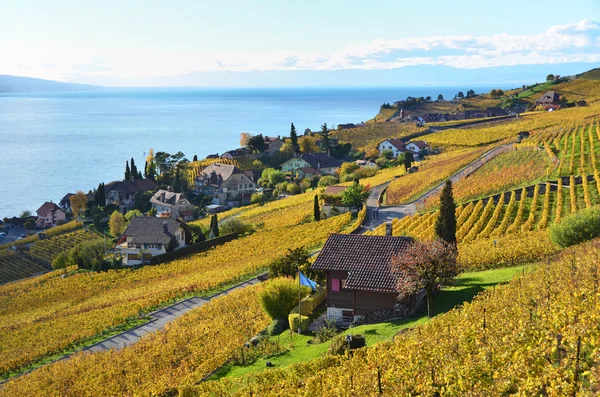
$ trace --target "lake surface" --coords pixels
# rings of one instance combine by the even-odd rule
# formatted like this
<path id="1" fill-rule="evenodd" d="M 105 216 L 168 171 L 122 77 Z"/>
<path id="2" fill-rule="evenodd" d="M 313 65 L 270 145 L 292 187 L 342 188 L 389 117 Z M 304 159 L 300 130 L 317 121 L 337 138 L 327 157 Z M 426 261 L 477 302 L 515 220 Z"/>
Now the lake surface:
<path id="1" fill-rule="evenodd" d="M 182 151 L 190 161 L 195 154 L 202 158 L 211 153 L 220 153 L 238 147 L 240 132 L 273 136 L 289 134 L 290 122 L 294 123 L 300 135 L 307 127 L 316 132 L 324 122 L 333 127 L 341 123 L 366 121 L 374 116 L 383 102 L 392 102 L 411 96 L 436 96 L 441 93 L 448 99 L 461 89 L 452 87 L 432 88 L 370 88 L 230 89 L 128 89 L 87 92 L 0 94 L 0 154 L 3 171 L 0 178 L 0 217 L 17 215 L 24 210 L 34 211 L 46 201 L 58 202 L 67 192 L 86 191 L 97 187 L 98 183 L 122 179 L 126 160 L 134 158 L 138 168 L 142 168 L 149 148 L 170 153 Z M 480 87 L 476 92 L 488 92 L 488 88 Z"/>

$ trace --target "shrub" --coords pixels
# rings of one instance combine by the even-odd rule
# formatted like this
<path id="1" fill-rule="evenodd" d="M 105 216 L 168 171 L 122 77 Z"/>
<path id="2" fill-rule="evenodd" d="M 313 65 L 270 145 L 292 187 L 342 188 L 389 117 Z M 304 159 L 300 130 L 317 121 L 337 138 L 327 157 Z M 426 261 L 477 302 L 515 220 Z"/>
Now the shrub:
<path id="1" fill-rule="evenodd" d="M 282 278 L 271 279 L 259 295 L 260 304 L 263 309 L 272 319 L 285 318 L 298 302 L 299 291 L 301 296 L 305 296 L 310 289 L 305 286 L 299 286 L 298 283 L 291 278 Z"/>
<path id="2" fill-rule="evenodd" d="M 328 354 L 333 355 L 342 355 L 347 351 L 349 350 L 349 346 L 347 341 L 346 340 L 346 335 L 342 334 L 341 334 L 337 336 L 332 340 L 328 349 Z"/>
<path id="3" fill-rule="evenodd" d="M 62 251 L 56 256 L 52 262 L 52 268 L 55 269 L 62 269 L 67 267 L 70 262 L 69 256 L 69 251 Z"/>
<path id="4" fill-rule="evenodd" d="M 251 197 L 251 203 L 254 204 L 261 203 L 263 200 L 263 194 L 261 193 L 253 193 Z"/>
<path id="5" fill-rule="evenodd" d="M 279 335 L 280 334 L 286 330 L 288 324 L 287 323 L 285 319 L 281 318 L 279 319 L 274 319 L 268 327 L 267 330 L 268 335 L 273 336 Z"/>
<path id="6" fill-rule="evenodd" d="M 245 223 L 238 218 L 230 218 L 220 223 L 219 228 L 219 232 L 221 235 L 232 234 L 245 234 L 254 232 L 254 227 L 250 224 Z"/>
<path id="7" fill-rule="evenodd" d="M 288 315 L 288 319 L 289 325 L 291 330 L 296 331 L 297 331 L 299 328 L 302 333 L 307 331 L 310 324 L 310 320 L 308 316 L 304 316 L 299 314 L 300 313 L 292 313 Z"/>
<path id="8" fill-rule="evenodd" d="M 600 236 L 600 207 L 591 207 L 577 212 L 566 217 L 559 223 L 553 226 L 550 233 L 553 242 L 562 247 L 566 247 L 580 243 L 594 238 Z"/>
<path id="9" fill-rule="evenodd" d="M 286 190 L 288 193 L 293 194 L 299 194 L 301 191 L 300 187 L 297 184 L 291 183 L 287 185 Z"/>
<path id="10" fill-rule="evenodd" d="M 323 176 L 319 181 L 318 186 L 320 187 L 324 187 L 336 184 L 338 179 L 333 176 L 329 175 L 327 176 Z"/>
<path id="11" fill-rule="evenodd" d="M 316 342 L 318 343 L 322 343 L 334 337 L 337 333 L 337 329 L 334 320 L 327 320 L 323 325 L 317 328 L 315 332 Z"/>
<path id="12" fill-rule="evenodd" d="M 297 274 L 299 266 L 301 270 L 303 270 L 308 267 L 310 255 L 305 248 L 301 247 L 293 250 L 288 249 L 288 252 L 285 256 L 278 259 L 269 264 L 269 278 L 282 277 L 295 277 Z"/>

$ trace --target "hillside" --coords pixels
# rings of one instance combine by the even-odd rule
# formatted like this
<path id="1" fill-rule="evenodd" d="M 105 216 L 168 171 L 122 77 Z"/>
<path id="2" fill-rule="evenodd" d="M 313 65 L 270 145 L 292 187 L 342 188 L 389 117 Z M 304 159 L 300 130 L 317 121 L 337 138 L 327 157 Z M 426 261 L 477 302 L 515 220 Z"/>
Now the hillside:
<path id="1" fill-rule="evenodd" d="M 598 240 L 565 249 L 555 244 L 547 232 L 571 214 L 600 206 L 600 81 L 581 78 L 553 86 L 570 97 L 585 97 L 588 105 L 547 112 L 530 112 L 505 122 L 457 126 L 451 122 L 437 124 L 434 129 L 416 127 L 411 123 L 373 123 L 364 128 L 336 131 L 334 136 L 368 150 L 387 137 L 418 135 L 441 151 L 415 164 L 419 170 L 409 174 L 402 165 L 379 170 L 376 175 L 359 181 L 371 187 L 388 184 L 383 203 L 398 211 L 391 219 L 394 235 L 408 235 L 424 241 L 433 239 L 439 201 L 435 195 L 414 211 L 405 206 L 473 162 L 482 166 L 454 183 L 459 263 L 463 272 L 453 284 L 444 285 L 439 294 L 439 315 L 429 320 L 420 312 L 411 317 L 353 329 L 366 336 L 367 347 L 348 355 L 327 355 L 331 342 L 315 342 L 312 334 L 298 335 L 288 330 L 279 337 L 266 338 L 257 348 L 242 348 L 245 342 L 267 327 L 269 320 L 259 306 L 258 294 L 264 286 L 249 287 L 207 303 L 127 348 L 92 354 L 78 354 L 7 382 L 0 390 L 0 396 L 43 395 L 346 395 L 537 395 L 597 395 L 600 390 L 598 311 Z M 237 208 L 218 214 L 219 222 L 233 218 L 253 226 L 255 231 L 223 245 L 158 266 L 87 273 L 70 268 L 0 286 L 0 374 L 5 378 L 145 321 L 149 312 L 187 296 L 203 297 L 256 275 L 292 249 L 303 247 L 316 253 L 330 234 L 357 232 L 367 209 L 357 215 L 346 213 L 317 221 L 313 219 L 314 196 L 322 194 L 321 187 L 284 199 Z M 30 253 L 46 261 L 84 234 L 70 229 L 70 234 L 35 243 Z M 501 146 L 501 154 L 488 161 L 481 160 L 482 155 Z M 384 224 L 363 233 L 385 235 Z M 208 227 L 210 217 L 194 222 L 193 226 Z M 527 131 L 530 135 L 517 143 L 517 133 Z M 267 368 L 264 361 L 272 361 L 276 368 Z"/>
<path id="2" fill-rule="evenodd" d="M 23 92 L 51 92 L 74 91 L 82 91 L 102 89 L 102 87 L 89 85 L 68 83 L 56 81 L 25 77 L 6 75 L 0 75 L 0 93 Z"/>

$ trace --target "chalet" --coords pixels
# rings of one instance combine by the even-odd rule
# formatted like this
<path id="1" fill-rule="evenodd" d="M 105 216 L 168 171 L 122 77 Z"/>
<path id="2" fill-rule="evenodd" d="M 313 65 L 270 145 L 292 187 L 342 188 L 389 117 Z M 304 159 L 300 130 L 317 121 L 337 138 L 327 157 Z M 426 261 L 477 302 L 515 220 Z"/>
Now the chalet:
<path id="1" fill-rule="evenodd" d="M 559 105 L 559 95 L 557 92 L 553 91 L 546 91 L 540 98 L 536 100 L 535 104 L 538 105 L 545 107 L 551 107 Z"/>
<path id="2" fill-rule="evenodd" d="M 346 124 L 338 124 L 337 129 L 339 130 L 343 130 L 355 128 L 358 127 L 354 124 L 352 123 L 348 123 Z"/>
<path id="3" fill-rule="evenodd" d="M 410 151 L 416 154 L 418 154 L 423 151 L 428 150 L 429 148 L 428 144 L 424 141 L 412 141 L 407 144 L 405 148 Z"/>
<path id="4" fill-rule="evenodd" d="M 397 159 L 398 155 L 406 153 L 408 151 L 403 140 L 397 139 L 388 139 L 378 144 L 379 154 L 383 154 L 384 151 L 388 150 L 392 151 L 392 157 Z"/>
<path id="5" fill-rule="evenodd" d="M 185 221 L 189 221 L 193 219 L 193 206 L 185 197 L 184 193 L 176 193 L 160 189 L 151 197 L 150 201 L 152 208 L 156 209 L 158 216 L 165 217 L 170 217 L 175 219 L 179 218 Z"/>
<path id="6" fill-rule="evenodd" d="M 377 164 L 375 162 L 368 160 L 364 160 L 360 159 L 355 161 L 356 165 L 357 165 L 362 168 L 365 167 L 374 167 L 379 168 Z"/>
<path id="7" fill-rule="evenodd" d="M 56 204 L 51 201 L 49 202 L 45 202 L 36 212 L 38 217 L 35 223 L 36 227 L 41 228 L 53 227 L 57 225 L 61 221 L 66 221 L 66 215 L 64 211 Z"/>
<path id="8" fill-rule="evenodd" d="M 134 217 L 125 230 L 116 247 L 116 251 L 124 255 L 123 264 L 129 266 L 141 264 L 148 261 L 154 256 L 162 254 L 186 246 L 185 229 L 185 225 L 183 222 L 169 218 L 147 217 Z"/>
<path id="9" fill-rule="evenodd" d="M 278 137 L 270 137 L 266 136 L 264 137 L 265 147 L 265 153 L 270 157 L 279 151 L 283 145 L 283 141 Z"/>
<path id="10" fill-rule="evenodd" d="M 311 167 L 319 171 L 323 174 L 335 174 L 340 168 L 342 163 L 338 160 L 323 153 L 312 153 L 310 154 L 304 154 L 296 156 L 282 164 L 281 167 L 284 172 L 294 172 L 299 169 L 309 167 Z"/>
<path id="11" fill-rule="evenodd" d="M 399 301 L 396 289 L 397 276 L 393 272 L 391 266 L 392 258 L 407 249 L 413 240 L 409 237 L 379 236 L 371 236 L 352 234 L 331 234 L 311 268 L 326 272 L 327 298 L 326 296 L 327 317 L 344 322 L 351 322 L 374 311 L 393 308 Z M 399 302 L 412 304 L 412 297 Z"/>
<path id="12" fill-rule="evenodd" d="M 200 174 L 195 179 L 195 188 L 197 192 L 206 195 L 213 195 L 212 203 L 216 205 L 235 205 L 246 197 L 248 198 L 255 191 L 256 185 L 245 173 L 235 166 L 226 164 L 215 163 L 204 168 Z"/>
<path id="13" fill-rule="evenodd" d="M 153 191 L 157 186 L 156 182 L 151 179 L 147 178 L 145 179 L 141 179 L 118 181 L 114 181 L 105 185 L 106 204 L 111 204 L 118 205 L 121 212 L 127 211 L 132 209 L 134 204 L 134 197 L 136 193 L 142 193 L 146 191 Z"/>

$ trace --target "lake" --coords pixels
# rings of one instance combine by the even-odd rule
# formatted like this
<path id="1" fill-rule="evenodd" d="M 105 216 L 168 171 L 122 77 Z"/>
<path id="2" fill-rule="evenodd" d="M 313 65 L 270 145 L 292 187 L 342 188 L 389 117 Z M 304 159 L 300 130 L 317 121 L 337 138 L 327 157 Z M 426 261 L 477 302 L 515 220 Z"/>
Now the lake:
<path id="1" fill-rule="evenodd" d="M 0 94 L 0 149 L 3 170 L 0 182 L 0 217 L 17 215 L 24 210 L 34 211 L 46 201 L 58 202 L 67 192 L 86 191 L 97 187 L 98 183 L 122 179 L 126 161 L 132 157 L 141 169 L 149 148 L 170 153 L 182 151 L 190 161 L 195 154 L 202 158 L 211 153 L 220 153 L 238 147 L 240 132 L 259 133 L 271 136 L 288 135 L 292 121 L 301 135 L 307 127 L 316 132 L 324 122 L 333 128 L 341 123 L 365 121 L 375 116 L 382 102 L 393 102 L 411 96 L 453 97 L 461 88 L 449 87 L 431 88 L 315 88 L 281 89 L 125 89 L 80 92 Z M 475 91 L 488 92 L 482 86 Z"/>

